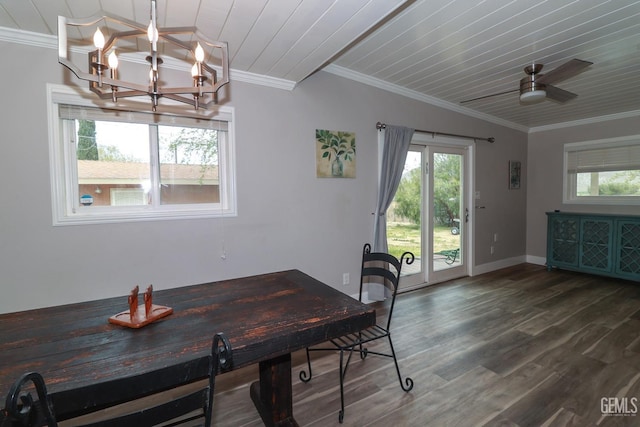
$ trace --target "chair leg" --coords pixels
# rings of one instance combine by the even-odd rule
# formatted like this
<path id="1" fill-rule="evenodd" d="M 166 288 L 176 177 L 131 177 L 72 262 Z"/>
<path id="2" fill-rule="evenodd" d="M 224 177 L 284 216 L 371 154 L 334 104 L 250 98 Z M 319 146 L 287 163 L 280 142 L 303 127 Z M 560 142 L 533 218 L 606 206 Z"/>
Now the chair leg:
<path id="1" fill-rule="evenodd" d="M 359 336 L 360 340 L 359 338 L 360 343 L 359 346 L 359 351 L 360 357 L 363 361 L 365 359 L 368 353 L 368 350 L 365 348 L 363 348 L 362 341 L 362 334 L 360 331 Z"/>
<path id="2" fill-rule="evenodd" d="M 406 392 L 410 391 L 413 387 L 414 384 L 412 379 L 410 377 L 406 377 L 404 383 L 403 382 L 398 363 L 392 342 L 391 335 L 388 335 L 389 343 L 396 370 L 400 384 L 402 389 Z"/>
<path id="3" fill-rule="evenodd" d="M 300 380 L 305 383 L 310 381 L 312 377 L 312 372 L 310 359 L 310 355 L 309 348 L 306 348 L 306 353 L 308 368 L 308 375 L 307 377 L 307 373 L 303 370 L 300 371 L 299 376 Z"/>
<path id="4" fill-rule="evenodd" d="M 354 351 L 358 351 L 353 348 L 349 347 L 348 349 L 340 348 L 340 372 L 339 370 L 340 378 L 340 385 L 341 405 L 341 409 L 339 413 L 339 422 L 342 423 L 344 418 L 345 411 L 344 406 L 344 380 Z M 344 362 L 344 352 L 349 350 L 349 354 L 347 358 L 346 362 Z"/>
<path id="5" fill-rule="evenodd" d="M 340 367 L 339 371 L 340 379 L 340 390 L 341 408 L 339 412 L 339 423 L 343 423 L 344 417 L 344 376 L 346 373 L 346 367 L 343 368 L 343 360 L 344 350 L 340 349 Z"/>

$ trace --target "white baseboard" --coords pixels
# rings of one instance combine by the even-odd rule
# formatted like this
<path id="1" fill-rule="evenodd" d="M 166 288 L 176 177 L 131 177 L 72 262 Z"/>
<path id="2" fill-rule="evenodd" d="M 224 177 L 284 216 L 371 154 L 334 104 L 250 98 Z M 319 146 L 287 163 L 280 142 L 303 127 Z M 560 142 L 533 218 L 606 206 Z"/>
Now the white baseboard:
<path id="1" fill-rule="evenodd" d="M 546 257 L 541 257 L 529 255 L 527 255 L 526 258 L 526 262 L 528 263 L 545 266 L 546 264 Z"/>
<path id="2" fill-rule="evenodd" d="M 501 260 L 495 262 L 478 265 L 472 268 L 471 276 L 473 276 L 493 271 L 527 262 L 527 257 L 523 255 L 524 256 L 520 256 Z"/>

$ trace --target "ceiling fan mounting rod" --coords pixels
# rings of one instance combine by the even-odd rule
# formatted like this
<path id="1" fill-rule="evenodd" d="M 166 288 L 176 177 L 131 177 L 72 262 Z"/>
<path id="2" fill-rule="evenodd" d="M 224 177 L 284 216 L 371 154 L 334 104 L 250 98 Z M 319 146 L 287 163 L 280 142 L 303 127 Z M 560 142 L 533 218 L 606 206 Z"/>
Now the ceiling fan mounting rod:
<path id="1" fill-rule="evenodd" d="M 538 74 L 542 69 L 543 68 L 543 64 L 537 63 L 532 63 L 532 64 L 524 68 L 525 73 L 528 75 L 534 74 Z"/>
<path id="2" fill-rule="evenodd" d="M 533 64 L 530 66 L 528 66 L 524 69 L 527 76 L 520 80 L 520 94 L 533 91 L 540 90 L 545 91 L 546 85 L 537 82 L 536 79 L 544 75 L 538 73 L 542 70 L 543 64 Z"/>

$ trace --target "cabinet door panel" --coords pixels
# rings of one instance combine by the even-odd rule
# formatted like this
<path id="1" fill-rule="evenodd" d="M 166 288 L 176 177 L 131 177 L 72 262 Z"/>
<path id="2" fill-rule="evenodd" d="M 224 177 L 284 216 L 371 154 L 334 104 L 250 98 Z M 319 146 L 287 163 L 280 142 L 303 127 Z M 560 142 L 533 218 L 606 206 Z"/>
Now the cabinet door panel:
<path id="1" fill-rule="evenodd" d="M 637 280 L 640 273 L 640 222 L 634 221 L 621 220 L 617 222 L 617 254 L 616 271 L 619 275 L 631 278 Z"/>
<path id="2" fill-rule="evenodd" d="M 581 228 L 580 259 L 579 266 L 586 269 L 590 269 L 608 272 L 612 270 L 611 255 L 613 231 L 613 221 L 608 219 L 590 218 L 581 218 Z"/>
<path id="3" fill-rule="evenodd" d="M 568 266 L 577 266 L 578 262 L 579 236 L 579 218 L 575 217 L 549 217 L 550 225 L 549 238 L 552 242 L 548 263 L 555 266 L 561 265 Z"/>

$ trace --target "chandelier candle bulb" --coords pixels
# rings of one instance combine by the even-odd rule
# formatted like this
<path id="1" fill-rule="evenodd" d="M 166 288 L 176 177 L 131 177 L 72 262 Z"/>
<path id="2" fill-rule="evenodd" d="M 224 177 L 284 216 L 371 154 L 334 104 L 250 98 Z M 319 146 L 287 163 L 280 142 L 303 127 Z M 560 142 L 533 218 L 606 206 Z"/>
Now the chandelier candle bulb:
<path id="1" fill-rule="evenodd" d="M 108 57 L 108 62 L 110 70 L 110 75 L 112 80 L 117 80 L 117 75 L 118 59 L 114 49 Z M 116 85 L 111 85 L 112 93 L 112 100 L 114 103 L 117 102 L 117 93 L 118 89 Z"/>
<path id="2" fill-rule="evenodd" d="M 196 62 L 194 65 L 195 71 L 193 68 L 192 70 L 192 74 L 194 78 L 198 77 L 198 86 L 202 86 L 202 79 L 203 75 L 202 68 L 202 64 L 204 60 L 204 51 L 202 47 L 198 41 L 195 51 L 195 56 Z"/>
<path id="3" fill-rule="evenodd" d="M 118 59 L 116 54 L 115 51 L 112 51 L 109 56 L 108 59 L 108 63 L 111 70 L 111 77 L 112 79 L 116 79 L 116 72 L 118 65 Z"/>
<path id="4" fill-rule="evenodd" d="M 102 87 L 103 72 L 105 68 L 102 57 L 102 53 L 105 43 L 105 38 L 99 27 L 94 34 L 93 39 L 94 44 L 97 49 L 97 54 L 95 63 L 92 64 L 96 69 L 99 79 L 98 83 L 99 87 Z"/>
<path id="5" fill-rule="evenodd" d="M 59 38 L 58 54 L 59 58 L 67 59 L 67 39 L 66 18 L 62 16 L 58 16 L 58 40 Z"/>
<path id="6" fill-rule="evenodd" d="M 156 22 L 157 22 L 156 13 L 155 2 L 152 2 L 152 7 L 150 12 L 151 14 L 151 21 L 148 28 L 147 33 L 150 42 L 151 42 L 153 51 L 157 51 L 157 43 L 159 38 L 158 33 Z"/>
<path id="7" fill-rule="evenodd" d="M 195 51 L 195 58 L 197 62 L 197 63 L 201 65 L 204 60 L 204 51 L 202 47 L 198 41 Z"/>
<path id="8" fill-rule="evenodd" d="M 102 51 L 104 47 L 105 43 L 105 39 L 103 34 L 99 28 L 97 28 L 94 34 L 93 39 L 94 44 L 97 49 L 97 54 L 96 65 L 98 74 L 102 74 L 102 69 L 101 65 L 103 64 L 102 57 Z"/>
<path id="9" fill-rule="evenodd" d="M 95 47 L 99 50 L 100 53 L 104 47 L 105 43 L 105 39 L 103 34 L 99 28 L 97 28 L 93 38 L 94 43 Z"/>
<path id="10" fill-rule="evenodd" d="M 152 23 L 151 21 L 147 29 L 147 35 L 149 42 L 153 44 L 155 37 L 155 33 L 153 25 L 153 21 Z"/>

